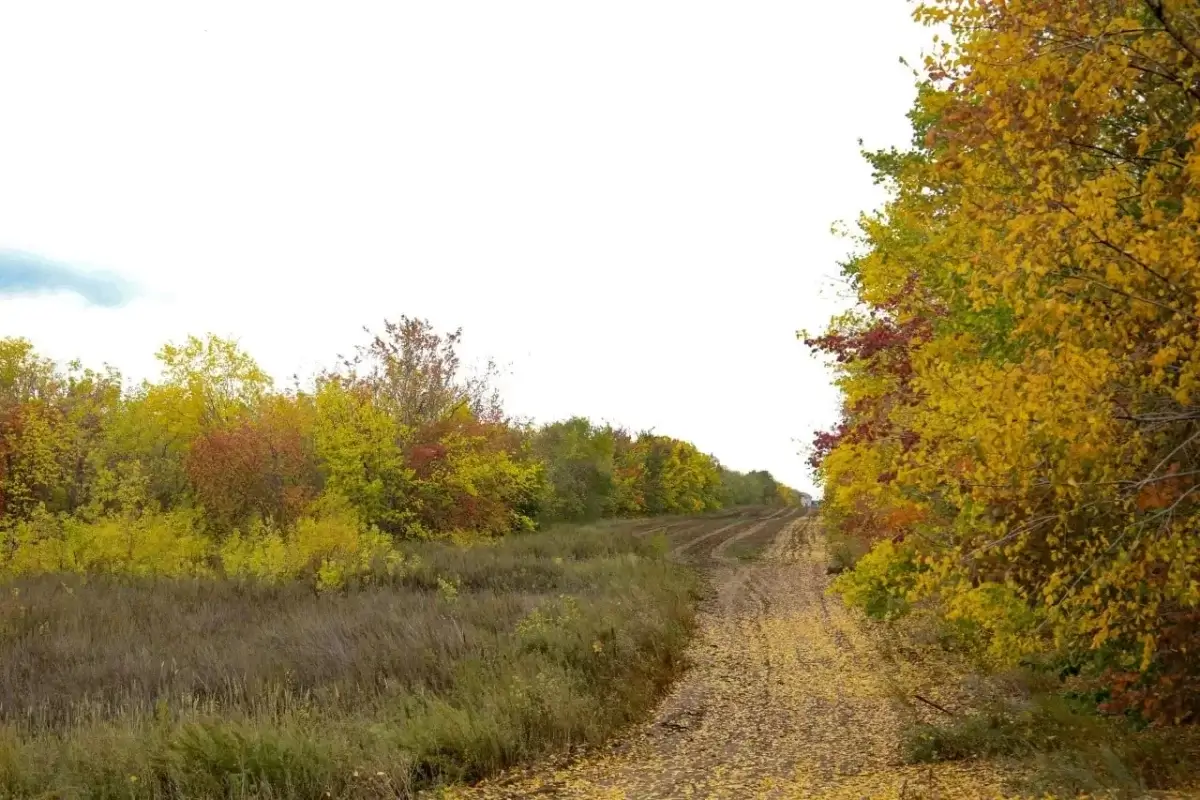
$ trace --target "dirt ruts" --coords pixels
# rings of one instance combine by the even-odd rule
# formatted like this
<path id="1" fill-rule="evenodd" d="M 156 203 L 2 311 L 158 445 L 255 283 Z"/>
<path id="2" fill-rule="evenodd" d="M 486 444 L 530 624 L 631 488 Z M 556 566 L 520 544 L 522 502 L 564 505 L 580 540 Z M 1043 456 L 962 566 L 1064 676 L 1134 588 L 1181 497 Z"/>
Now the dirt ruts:
<path id="1" fill-rule="evenodd" d="M 983 766 L 945 765 L 934 768 L 902 765 L 898 748 L 900 730 L 912 711 L 900 700 L 866 630 L 834 597 L 827 597 L 826 552 L 818 522 L 793 508 L 731 519 L 703 520 L 668 530 L 672 557 L 709 569 L 714 591 L 701 610 L 698 633 L 689 651 L 692 666 L 648 721 L 606 750 L 577 760 L 564 768 L 535 768 L 519 775 L 503 776 L 447 796 L 482 798 L 844 798 L 999 798 L 999 778 Z M 772 529 L 775 535 L 757 560 L 743 561 L 728 555 L 737 542 L 766 535 Z"/>

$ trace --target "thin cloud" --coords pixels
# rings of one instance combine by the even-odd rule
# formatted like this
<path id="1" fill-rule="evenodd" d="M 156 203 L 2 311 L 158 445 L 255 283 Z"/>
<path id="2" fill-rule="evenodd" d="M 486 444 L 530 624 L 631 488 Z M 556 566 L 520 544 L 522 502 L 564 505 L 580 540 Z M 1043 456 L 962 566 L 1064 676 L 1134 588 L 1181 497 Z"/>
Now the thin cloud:
<path id="1" fill-rule="evenodd" d="M 121 306 L 133 296 L 134 290 L 124 279 L 110 273 L 83 271 L 72 265 L 29 253 L 11 250 L 0 250 L 0 296 L 68 292 L 78 294 L 91 304 L 106 307 Z"/>

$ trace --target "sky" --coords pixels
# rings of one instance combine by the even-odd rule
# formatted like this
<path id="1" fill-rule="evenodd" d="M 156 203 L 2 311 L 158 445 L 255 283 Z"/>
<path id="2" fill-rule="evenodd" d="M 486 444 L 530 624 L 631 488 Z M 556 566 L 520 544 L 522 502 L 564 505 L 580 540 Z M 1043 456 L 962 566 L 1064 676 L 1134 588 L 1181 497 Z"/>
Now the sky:
<path id="1" fill-rule="evenodd" d="M 24 336 L 50 357 L 112 364 L 135 380 L 156 374 L 153 353 L 165 342 L 208 332 L 234 337 L 275 376 L 307 375 L 363 340 L 362 328 L 404 315 L 426 317 L 443 330 L 463 327 L 467 363 L 493 358 L 506 369 L 501 387 L 510 413 L 545 421 L 577 414 L 688 439 L 736 470 L 766 469 L 796 488 L 813 490 L 803 451 L 813 432 L 836 421 L 837 398 L 828 369 L 794 338 L 798 329 L 817 330 L 848 302 L 835 277 L 850 244 L 830 229 L 883 201 L 858 148 L 906 144 L 914 78 L 900 57 L 916 64 L 930 34 L 910 21 L 907 0 L 660 2 L 295 2 L 207 0 L 188 4 L 39 0 L 0 7 L 0 336 Z"/>

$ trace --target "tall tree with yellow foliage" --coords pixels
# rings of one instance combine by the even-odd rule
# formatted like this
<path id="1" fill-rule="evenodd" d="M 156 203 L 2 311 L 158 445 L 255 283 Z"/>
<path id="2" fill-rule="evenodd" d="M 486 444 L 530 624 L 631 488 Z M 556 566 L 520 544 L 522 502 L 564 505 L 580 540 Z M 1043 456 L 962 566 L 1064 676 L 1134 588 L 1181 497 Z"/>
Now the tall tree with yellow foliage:
<path id="1" fill-rule="evenodd" d="M 1155 718 L 1182 722 L 1200 712 L 1200 349 L 1200 5 L 1185 0 L 932 0 L 918 7 L 916 18 L 952 31 L 926 60 L 926 76 L 914 111 L 912 148 L 869 156 L 892 196 L 884 212 L 861 220 L 861 251 L 845 265 L 862 305 L 809 344 L 835 355 L 846 409 L 842 426 L 816 443 L 830 520 L 848 532 L 887 542 L 840 581 L 851 597 L 891 594 L 897 602 L 932 601 L 998 661 L 1050 651 L 1084 659 L 1117 691 L 1115 705 L 1134 704 Z"/>

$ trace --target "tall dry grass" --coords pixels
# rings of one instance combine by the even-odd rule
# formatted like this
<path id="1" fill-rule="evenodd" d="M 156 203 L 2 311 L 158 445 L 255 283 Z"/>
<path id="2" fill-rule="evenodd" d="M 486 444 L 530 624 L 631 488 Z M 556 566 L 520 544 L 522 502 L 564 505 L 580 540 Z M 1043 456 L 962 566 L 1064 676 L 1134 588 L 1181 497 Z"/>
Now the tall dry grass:
<path id="1" fill-rule="evenodd" d="M 292 798 L 409 796 L 420 788 L 477 777 L 551 751 L 597 743 L 648 710 L 677 671 L 692 622 L 693 574 L 665 560 L 662 537 L 639 537 L 612 524 L 526 535 L 472 548 L 430 543 L 406 548 L 406 570 L 362 586 L 318 594 L 307 584 L 264 585 L 248 582 L 61 576 L 26 578 L 0 586 L 0 796 L 107 798 Z"/>

